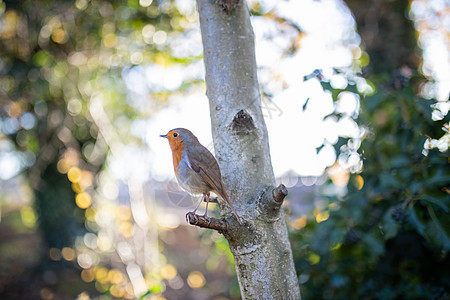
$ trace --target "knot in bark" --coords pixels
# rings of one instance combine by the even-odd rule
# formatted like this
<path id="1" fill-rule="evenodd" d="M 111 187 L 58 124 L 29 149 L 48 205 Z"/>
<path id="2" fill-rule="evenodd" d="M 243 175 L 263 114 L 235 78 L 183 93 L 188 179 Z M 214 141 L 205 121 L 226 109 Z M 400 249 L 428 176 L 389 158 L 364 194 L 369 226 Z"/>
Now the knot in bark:
<path id="1" fill-rule="evenodd" d="M 238 6 L 239 0 L 218 0 L 218 3 L 227 14 L 228 14 Z"/>
<path id="2" fill-rule="evenodd" d="M 247 112 L 245 110 L 241 109 L 234 117 L 231 125 L 232 129 L 232 130 L 235 134 L 240 135 L 248 134 L 255 129 L 256 129 L 252 116 Z"/>

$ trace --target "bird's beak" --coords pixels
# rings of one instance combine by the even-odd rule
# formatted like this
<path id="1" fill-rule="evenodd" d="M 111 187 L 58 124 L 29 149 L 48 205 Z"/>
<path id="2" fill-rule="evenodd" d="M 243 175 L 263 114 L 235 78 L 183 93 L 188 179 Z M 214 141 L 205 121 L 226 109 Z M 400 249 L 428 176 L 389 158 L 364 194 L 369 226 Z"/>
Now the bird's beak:
<path id="1" fill-rule="evenodd" d="M 167 138 L 169 137 L 166 135 L 160 135 L 160 137 Z"/>

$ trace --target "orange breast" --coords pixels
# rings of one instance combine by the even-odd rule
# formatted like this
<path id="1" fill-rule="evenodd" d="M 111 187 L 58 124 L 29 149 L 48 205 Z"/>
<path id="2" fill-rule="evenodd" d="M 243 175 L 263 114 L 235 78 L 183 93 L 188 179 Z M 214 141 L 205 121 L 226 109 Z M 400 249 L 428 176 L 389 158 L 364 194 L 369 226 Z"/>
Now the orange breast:
<path id="1" fill-rule="evenodd" d="M 173 157 L 173 162 L 175 174 L 179 173 L 178 172 L 178 167 L 180 162 L 182 158 L 182 155 L 184 151 L 184 143 L 180 140 L 182 139 L 169 139 L 169 143 L 172 151 Z"/>

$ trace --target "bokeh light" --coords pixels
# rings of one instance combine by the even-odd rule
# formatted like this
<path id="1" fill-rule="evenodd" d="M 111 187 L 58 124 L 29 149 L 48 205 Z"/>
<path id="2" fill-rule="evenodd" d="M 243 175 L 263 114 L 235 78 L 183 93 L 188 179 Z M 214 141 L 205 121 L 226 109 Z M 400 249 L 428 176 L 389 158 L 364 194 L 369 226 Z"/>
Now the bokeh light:
<path id="1" fill-rule="evenodd" d="M 55 248 L 50 248 L 49 251 L 49 255 L 50 259 L 55 260 L 53 261 L 57 261 L 61 260 L 62 257 L 61 252 L 59 249 Z"/>
<path id="2" fill-rule="evenodd" d="M 206 284 L 206 280 L 204 276 L 201 272 L 197 271 L 194 271 L 190 272 L 187 278 L 187 282 L 190 288 L 197 289 L 202 287 Z"/>
<path id="3" fill-rule="evenodd" d="M 84 192 L 77 194 L 76 198 L 75 199 L 77 206 L 83 209 L 85 209 L 89 207 L 91 205 L 92 201 L 91 197 L 88 193 Z"/>
<path id="4" fill-rule="evenodd" d="M 64 259 L 68 261 L 70 261 L 74 260 L 75 256 L 75 252 L 72 248 L 68 247 L 64 247 L 61 251 L 61 254 Z"/>
<path id="5" fill-rule="evenodd" d="M 34 228 L 36 224 L 36 215 L 34 211 L 31 207 L 23 207 L 20 212 L 22 221 L 25 226 L 30 228 Z"/>
<path id="6" fill-rule="evenodd" d="M 93 281 L 95 278 L 95 274 L 92 268 L 88 270 L 83 270 L 81 273 L 81 277 L 83 281 L 88 282 L 88 283 Z"/>

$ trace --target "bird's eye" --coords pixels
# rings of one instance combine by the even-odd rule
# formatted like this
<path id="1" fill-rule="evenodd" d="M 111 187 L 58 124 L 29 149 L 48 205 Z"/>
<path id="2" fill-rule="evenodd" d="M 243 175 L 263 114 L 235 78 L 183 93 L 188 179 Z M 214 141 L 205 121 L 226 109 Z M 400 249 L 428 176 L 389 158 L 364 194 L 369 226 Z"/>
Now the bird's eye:
<path id="1" fill-rule="evenodd" d="M 178 135 L 178 133 L 174 133 L 173 136 L 173 137 L 177 137 Z"/>

